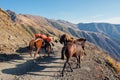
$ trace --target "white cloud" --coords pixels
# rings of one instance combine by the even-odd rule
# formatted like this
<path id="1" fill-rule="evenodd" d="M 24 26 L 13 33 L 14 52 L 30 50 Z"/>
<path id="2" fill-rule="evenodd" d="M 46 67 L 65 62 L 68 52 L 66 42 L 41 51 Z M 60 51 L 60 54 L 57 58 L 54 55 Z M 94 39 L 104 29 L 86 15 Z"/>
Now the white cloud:
<path id="1" fill-rule="evenodd" d="M 90 22 L 95 22 L 104 23 L 102 22 L 107 23 L 116 24 L 120 24 L 120 17 L 114 17 L 107 19 L 102 19 L 104 20 L 100 19 L 102 20 L 96 20 Z M 88 20 L 87 22 L 89 22 Z"/>
<path id="2" fill-rule="evenodd" d="M 69 13 L 63 12 L 59 13 L 59 16 L 64 18 L 63 19 L 76 24 L 79 23 L 89 23 L 93 22 L 104 23 L 119 24 L 120 24 L 120 16 L 117 17 L 105 18 L 108 17 L 108 16 L 100 14 L 99 14 L 92 16 L 77 16 L 77 17 L 73 15 L 74 14 L 67 12 Z M 66 14 L 67 14 L 67 15 L 66 16 Z"/>
<path id="3" fill-rule="evenodd" d="M 116 24 L 120 24 L 120 17 L 115 17 L 107 19 L 101 19 L 97 20 L 97 16 L 98 17 L 97 15 L 95 19 L 95 15 L 93 19 L 92 17 L 91 20 L 79 20 L 79 21 L 80 22 L 87 23 L 95 22 L 102 23 L 107 23 Z M 77 19 L 77 21 L 74 22 L 78 22 L 78 21 Z"/>
<path id="4" fill-rule="evenodd" d="M 100 22 L 105 22 L 115 24 L 120 24 L 120 17 L 114 17 L 109 19 L 97 21 Z"/>

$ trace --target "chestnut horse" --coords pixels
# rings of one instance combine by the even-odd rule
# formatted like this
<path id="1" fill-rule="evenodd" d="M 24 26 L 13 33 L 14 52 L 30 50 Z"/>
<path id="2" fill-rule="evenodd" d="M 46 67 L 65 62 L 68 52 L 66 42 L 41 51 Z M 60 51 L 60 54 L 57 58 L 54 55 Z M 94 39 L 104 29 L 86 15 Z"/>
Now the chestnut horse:
<path id="1" fill-rule="evenodd" d="M 47 43 L 42 40 L 44 39 L 39 38 L 35 40 L 34 39 L 29 42 L 29 53 L 32 58 L 32 51 L 35 46 L 35 48 L 36 50 L 34 54 L 34 58 L 35 60 L 36 56 L 39 52 L 41 48 L 44 48 L 46 52 L 48 55 L 49 57 L 50 55 L 51 46 Z"/>
<path id="2" fill-rule="evenodd" d="M 64 64 L 62 72 L 62 76 L 64 76 L 64 71 L 66 67 L 67 62 L 70 68 L 72 72 L 73 70 L 69 62 L 69 59 L 70 61 L 71 57 L 75 57 L 77 61 L 77 63 L 76 67 L 79 67 L 80 69 L 80 63 L 82 58 L 84 54 L 84 50 L 86 39 L 84 38 L 80 38 L 76 40 L 73 42 L 71 42 L 68 38 L 66 34 L 65 33 L 62 37 L 61 35 L 60 42 L 60 43 L 64 43 L 64 50 L 61 50 L 64 52 L 63 55 L 65 54 L 66 58 L 66 62 Z M 83 41 L 82 42 L 82 43 L 79 42 Z M 84 45 L 83 46 L 83 44 L 84 44 Z"/>

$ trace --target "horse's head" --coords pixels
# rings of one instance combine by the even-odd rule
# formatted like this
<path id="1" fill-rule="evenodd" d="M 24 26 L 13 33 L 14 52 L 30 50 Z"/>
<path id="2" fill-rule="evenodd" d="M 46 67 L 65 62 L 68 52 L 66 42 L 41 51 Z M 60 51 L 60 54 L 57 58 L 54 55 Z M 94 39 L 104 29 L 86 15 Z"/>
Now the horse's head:
<path id="1" fill-rule="evenodd" d="M 65 34 L 63 34 L 60 38 L 59 42 L 62 44 L 66 42 L 68 40 L 68 36 Z"/>

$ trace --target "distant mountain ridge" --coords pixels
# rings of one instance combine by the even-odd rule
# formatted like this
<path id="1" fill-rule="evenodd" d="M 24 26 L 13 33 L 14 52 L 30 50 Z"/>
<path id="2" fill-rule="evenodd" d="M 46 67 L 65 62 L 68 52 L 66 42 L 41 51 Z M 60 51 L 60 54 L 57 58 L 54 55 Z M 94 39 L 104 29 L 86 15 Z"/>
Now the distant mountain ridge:
<path id="1" fill-rule="evenodd" d="M 104 37 L 101 37 L 101 39 L 102 40 L 97 39 L 97 37 L 100 37 L 100 35 L 96 35 L 96 37 L 94 35 L 94 39 L 95 41 L 90 40 L 90 42 L 92 42 L 98 45 L 106 50 L 109 50 L 107 51 L 114 53 L 112 54 L 116 53 L 116 57 L 120 58 L 120 25 L 111 24 L 107 23 L 90 23 L 82 24 L 84 23 L 79 23 L 78 26 L 79 29 L 82 30 L 93 32 L 98 33 L 96 34 L 101 34 L 101 36 L 102 36 L 103 35 L 107 37 L 103 39 L 102 38 Z M 102 41 L 102 43 L 99 42 Z"/>
<path id="2" fill-rule="evenodd" d="M 120 38 L 120 25 L 111 24 L 107 23 L 86 23 L 88 24 L 79 23 L 78 26 L 79 29 L 82 30 L 90 31 L 102 33 L 111 37 L 119 40 Z"/>

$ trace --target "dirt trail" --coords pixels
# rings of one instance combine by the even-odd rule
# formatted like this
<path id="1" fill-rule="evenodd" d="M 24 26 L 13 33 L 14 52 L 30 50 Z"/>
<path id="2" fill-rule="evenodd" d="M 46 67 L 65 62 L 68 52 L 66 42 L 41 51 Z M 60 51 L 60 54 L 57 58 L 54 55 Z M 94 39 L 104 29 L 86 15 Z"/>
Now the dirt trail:
<path id="1" fill-rule="evenodd" d="M 33 61 L 33 59 L 29 58 L 29 54 L 23 55 L 20 56 L 24 59 L 18 60 L 14 60 L 6 62 L 0 63 L 1 67 L 0 65 L 0 80 L 53 80 L 53 79 L 62 68 L 62 67 L 64 63 L 64 61 L 60 59 L 60 56 L 61 46 L 58 46 L 54 48 L 54 54 L 50 54 L 52 55 L 49 57 L 44 57 L 40 59 L 39 56 L 36 60 L 36 62 Z"/>
<path id="2" fill-rule="evenodd" d="M 54 54 L 51 55 L 51 57 L 43 57 L 41 60 L 38 56 L 35 63 L 29 56 L 30 55 L 26 53 L 26 55 L 21 55 L 22 58 L 18 60 L 13 60 L 1 63 L 0 64 L 0 80 L 120 80 L 120 75 L 115 73 L 115 71 L 111 67 L 110 65 L 106 63 L 105 59 L 101 56 L 101 49 L 98 48 L 92 45 L 92 46 L 89 44 L 86 45 L 85 51 L 87 54 L 83 59 L 81 64 L 81 68 L 76 69 L 75 66 L 76 66 L 74 58 L 72 58 L 71 62 L 70 62 L 74 71 L 72 72 L 68 72 L 71 70 L 68 68 L 66 68 L 65 72 L 64 77 L 61 77 L 61 73 L 65 60 L 61 60 L 60 58 L 60 54 L 62 45 L 58 44 L 57 43 L 55 48 L 54 46 Z"/>

